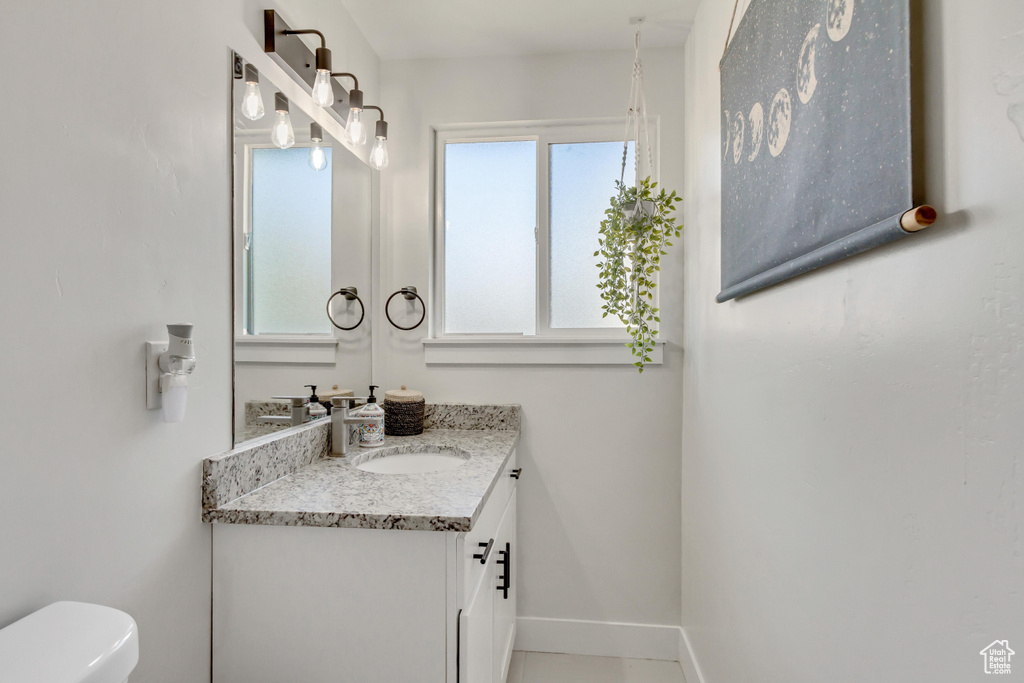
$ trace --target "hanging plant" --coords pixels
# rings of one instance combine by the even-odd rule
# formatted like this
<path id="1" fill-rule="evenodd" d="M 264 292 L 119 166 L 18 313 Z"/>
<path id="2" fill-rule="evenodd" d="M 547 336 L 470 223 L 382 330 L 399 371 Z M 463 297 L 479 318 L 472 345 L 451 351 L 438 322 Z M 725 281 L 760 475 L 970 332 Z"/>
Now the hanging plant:
<path id="1" fill-rule="evenodd" d="M 681 230 L 672 214 L 679 199 L 675 191 L 658 190 L 648 176 L 636 186 L 627 186 L 621 180 L 616 182 L 617 194 L 611 198 L 611 204 L 600 226 L 599 249 L 593 255 L 604 259 L 598 265 L 600 270 L 598 286 L 603 300 L 603 318 L 613 314 L 623 322 L 631 339 L 626 345 L 637 359 L 634 363 L 642 374 L 646 362 L 650 364 L 660 321 L 659 308 L 654 306 L 654 295 L 662 256 L 666 255 L 665 247 L 672 246 L 671 238 L 680 236 Z"/>
<path id="2" fill-rule="evenodd" d="M 660 321 L 659 308 L 654 306 L 661 257 L 667 254 L 665 248 L 673 245 L 670 239 L 680 237 L 682 226 L 677 226 L 673 214 L 680 199 L 674 191 L 658 190 L 658 183 L 640 176 L 641 141 L 646 147 L 647 170 L 653 169 L 653 156 L 649 138 L 640 51 L 640 28 L 638 24 L 635 36 L 635 56 L 620 179 L 616 183 L 616 191 L 599 229 L 598 249 L 593 255 L 602 259 L 597 265 L 600 270 L 598 286 L 603 300 L 603 316 L 616 315 L 626 327 L 631 340 L 626 344 L 636 359 L 634 363 L 641 374 L 646 364 L 651 362 Z M 631 139 L 636 141 L 635 168 L 635 185 L 625 184 L 625 172 L 628 153 L 628 144 Z"/>

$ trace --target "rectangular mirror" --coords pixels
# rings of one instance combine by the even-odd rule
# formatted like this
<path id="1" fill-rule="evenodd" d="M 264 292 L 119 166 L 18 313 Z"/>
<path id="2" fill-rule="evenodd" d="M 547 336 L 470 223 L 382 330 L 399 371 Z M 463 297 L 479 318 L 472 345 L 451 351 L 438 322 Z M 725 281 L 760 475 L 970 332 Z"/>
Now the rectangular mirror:
<path id="1" fill-rule="evenodd" d="M 252 87 L 254 71 L 236 54 L 232 70 L 233 175 L 234 371 L 234 444 L 300 425 L 322 414 L 315 402 L 303 407 L 284 397 L 309 398 L 314 394 L 327 407 L 331 396 L 348 390 L 364 396 L 371 374 L 370 284 L 373 172 L 361 159 L 317 126 L 304 108 L 313 102 L 287 102 L 288 115 L 279 113 L 278 90 L 265 74 L 258 74 L 258 86 Z M 294 144 L 283 149 L 278 144 L 294 137 Z"/>

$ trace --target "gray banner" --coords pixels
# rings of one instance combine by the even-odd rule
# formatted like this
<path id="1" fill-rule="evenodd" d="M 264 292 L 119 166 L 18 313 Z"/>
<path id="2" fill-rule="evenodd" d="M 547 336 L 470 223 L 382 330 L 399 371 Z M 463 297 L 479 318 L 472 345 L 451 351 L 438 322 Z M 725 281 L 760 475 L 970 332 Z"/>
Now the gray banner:
<path id="1" fill-rule="evenodd" d="M 802 256 L 793 259 L 721 291 L 715 299 L 720 303 L 759 290 L 823 266 L 852 256 L 867 250 L 896 240 L 911 234 L 901 227 L 902 213 L 841 238 L 836 241 Z"/>
<path id="2" fill-rule="evenodd" d="M 904 236 L 895 219 L 913 206 L 910 112 L 909 0 L 752 0 L 722 61 L 722 290 L 719 303 Z"/>

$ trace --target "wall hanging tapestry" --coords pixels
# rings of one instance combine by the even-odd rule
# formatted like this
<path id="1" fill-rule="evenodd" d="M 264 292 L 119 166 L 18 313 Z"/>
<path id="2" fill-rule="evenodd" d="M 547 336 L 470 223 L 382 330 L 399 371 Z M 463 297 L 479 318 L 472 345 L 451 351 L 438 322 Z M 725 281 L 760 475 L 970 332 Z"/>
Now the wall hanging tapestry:
<path id="1" fill-rule="evenodd" d="M 723 302 L 900 238 L 935 221 L 931 207 L 914 208 L 911 143 L 909 0 L 752 0 L 721 61 L 722 142 L 722 289 L 716 301 Z"/>

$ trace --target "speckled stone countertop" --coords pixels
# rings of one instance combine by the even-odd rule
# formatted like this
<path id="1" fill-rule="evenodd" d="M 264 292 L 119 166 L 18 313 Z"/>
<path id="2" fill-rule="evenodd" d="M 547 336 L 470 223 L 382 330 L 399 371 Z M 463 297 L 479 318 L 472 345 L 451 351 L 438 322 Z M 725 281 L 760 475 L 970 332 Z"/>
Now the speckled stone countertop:
<path id="1" fill-rule="evenodd" d="M 296 458 L 293 470 L 261 486 L 246 482 L 248 465 L 238 466 L 239 457 L 253 458 L 251 454 L 231 452 L 204 462 L 204 520 L 210 522 L 273 525 L 445 531 L 470 531 L 519 439 L 519 406 L 487 407 L 480 412 L 494 416 L 501 409 L 499 421 L 477 420 L 466 424 L 463 416 L 438 421 L 438 426 L 470 426 L 466 429 L 428 429 L 421 435 L 405 437 L 386 436 L 385 446 L 371 450 L 352 446 L 347 457 L 324 457 L 328 448 L 312 454 L 308 443 L 324 429 L 301 430 L 305 440 L 303 456 Z M 452 470 L 417 474 L 379 474 L 356 469 L 355 461 L 394 453 L 455 450 L 469 457 L 466 463 Z M 256 452 L 264 477 L 270 456 Z M 283 459 L 273 453 L 273 463 Z"/>

